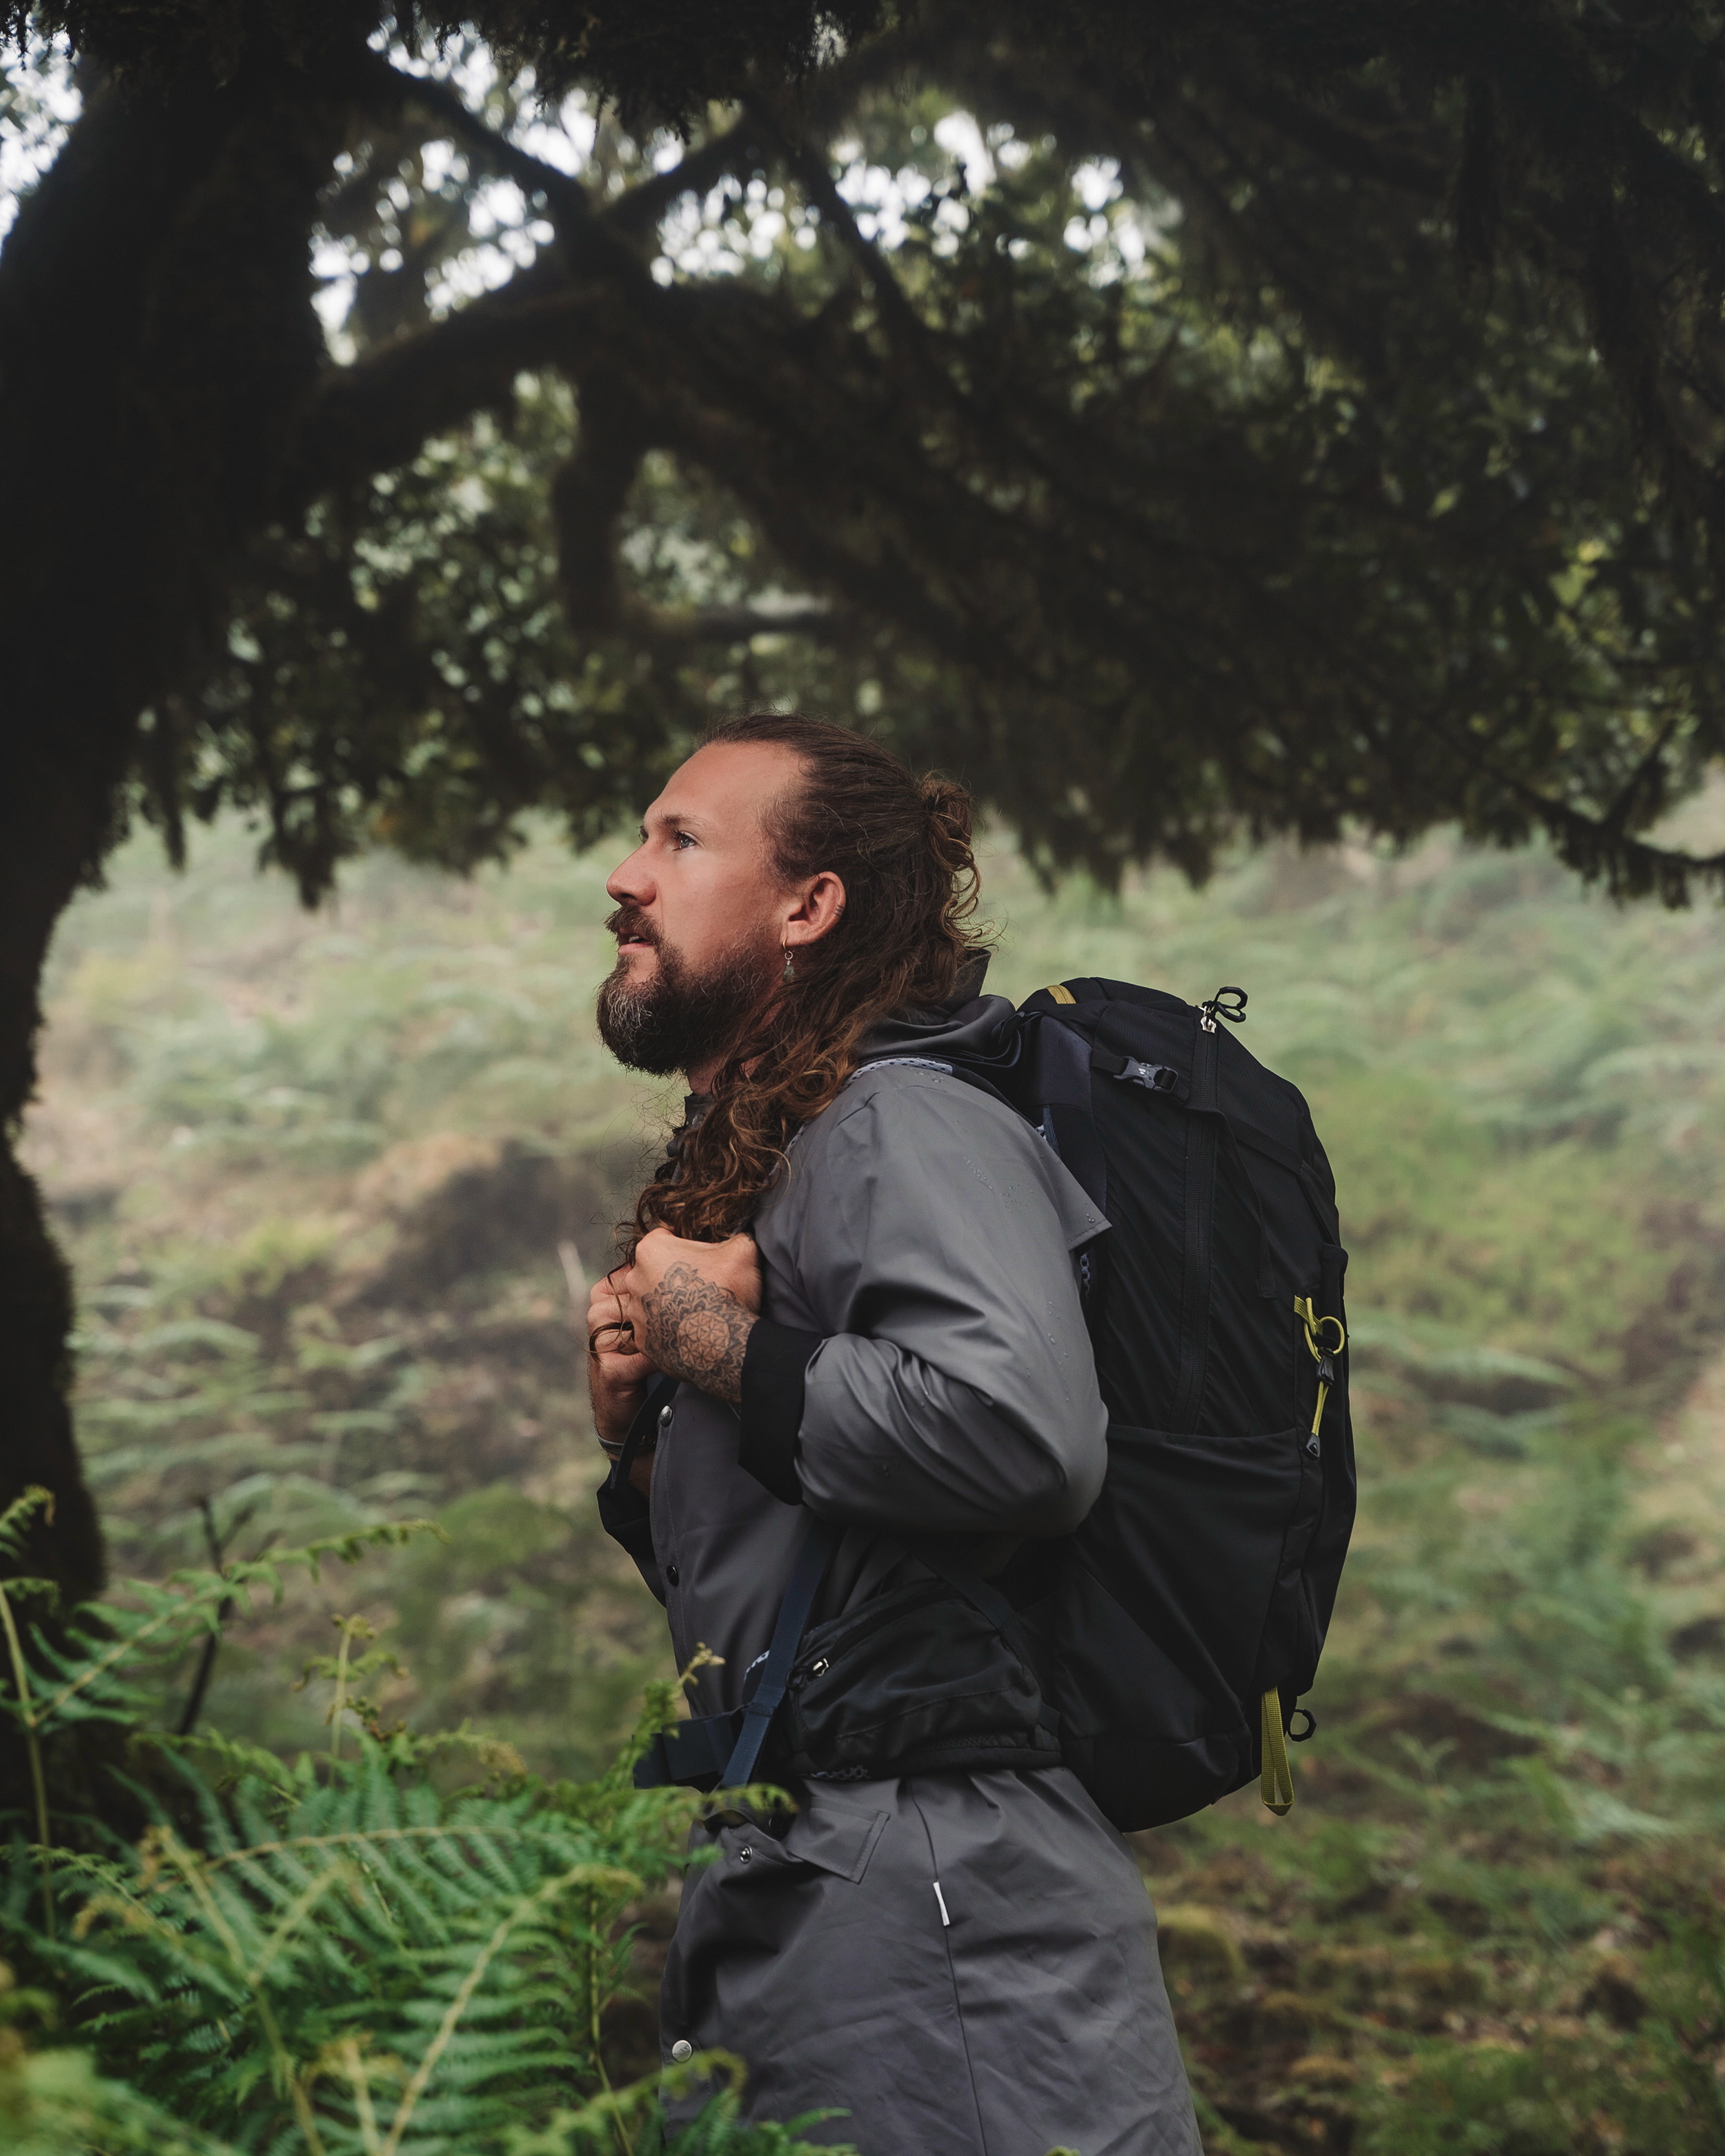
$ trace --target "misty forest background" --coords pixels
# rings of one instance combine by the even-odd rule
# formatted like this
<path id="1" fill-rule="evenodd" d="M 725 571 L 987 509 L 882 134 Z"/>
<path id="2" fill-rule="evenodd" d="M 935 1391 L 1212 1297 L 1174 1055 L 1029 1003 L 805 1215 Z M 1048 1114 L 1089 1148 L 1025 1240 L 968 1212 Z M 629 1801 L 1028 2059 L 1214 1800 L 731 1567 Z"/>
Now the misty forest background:
<path id="1" fill-rule="evenodd" d="M 1725 873 L 1714 553 L 1724 398 L 1707 192 L 1622 133 L 1513 118 L 1537 66 L 1469 47 L 1455 9 L 1399 10 L 1387 59 L 1315 6 L 1278 47 L 1248 0 L 1218 8 L 1214 44 L 1093 0 L 1084 49 L 1040 46 L 1034 8 L 986 38 L 962 7 L 847 8 L 795 132 L 744 8 L 648 48 L 630 126 L 593 90 L 629 38 L 543 97 L 473 35 L 392 46 L 366 10 L 280 5 L 259 61 L 127 105 L 198 9 L 39 10 L 95 42 L 94 121 L 0 278 L 10 321 L 61 323 L 61 271 L 115 300 L 116 331 L 28 343 L 9 408 L 33 514 L 0 523 L 9 682 L 38 729 L 0 796 L 0 1109 L 28 1091 L 33 935 L 48 941 L 38 1082 L 19 1143 L 74 1283 L 74 1424 L 113 1583 L 87 1622 L 64 1606 L 98 1568 L 75 1504 L 0 1513 L 13 1835 L 0 1908 L 0 2133 L 29 2156 L 150 2149 L 154 2156 L 651 2156 L 655 1974 L 673 1917 L 685 1806 L 635 1799 L 608 1766 L 671 1675 L 661 1612 L 603 1534 L 571 1287 L 597 1272 L 676 1101 L 618 1070 L 593 1038 L 606 874 L 632 814 L 706 716 L 773 700 L 852 720 L 978 781 L 999 990 L 1099 973 L 1199 996 L 1244 985 L 1249 1048 L 1305 1088 L 1336 1168 L 1347 1242 L 1362 1516 L 1286 1821 L 1245 1792 L 1194 1820 L 1137 1838 L 1211 2156 L 1718 2156 L 1725 2138 L 1725 972 L 1713 888 Z M 1702 159 L 1720 110 L 1707 9 L 1579 10 L 1574 111 L 1639 112 Z M 80 126 L 64 52 L 13 10 L 0 178 L 27 193 Z M 843 2138 L 843 2120 L 745 2133 L 720 2102 L 689 2156 L 764 2156 Z M 15 1277 L 52 1281 L 28 1205 L 6 1201 Z M 0 1308 L 0 1344 L 57 1370 L 54 1310 L 30 1333 Z M 64 390 L 102 421 L 59 434 L 40 417 Z M 1635 182 L 1586 193 L 1605 141 Z"/>
<path id="2" fill-rule="evenodd" d="M 1137 1840 L 1163 1914 L 1164 1951 L 1214 2147 L 1546 2149 L 1717 2148 L 1719 1774 L 1725 1758 L 1725 1378 L 1716 1338 L 1725 1264 L 1722 967 L 1714 916 L 1615 910 L 1543 857 L 1470 852 L 1439 838 L 1406 859 L 1364 847 L 1243 857 L 1201 894 L 1163 873 L 1108 898 L 1079 882 L 1047 897 L 1005 846 L 986 857 L 988 910 L 1003 932 L 993 983 L 1015 997 L 1061 973 L 1107 973 L 1200 996 L 1226 978 L 1250 989 L 1249 1045 L 1307 1089 L 1336 1164 L 1349 1245 L 1363 1514 L 1288 1821 L 1272 1823 L 1250 1789 L 1195 1821 Z M 578 857 L 542 832 L 510 867 L 461 881 L 374 857 L 314 915 L 224 827 L 175 876 L 145 836 L 68 916 L 54 951 L 42 1093 L 26 1142 L 80 1280 L 79 1424 L 120 1572 L 157 1578 L 203 1556 L 205 1502 L 222 1546 L 240 1555 L 382 1519 L 429 1515 L 446 1531 L 228 1627 L 203 1708 L 214 1728 L 288 1754 L 321 1743 L 321 1701 L 284 1679 L 330 1645 L 331 1614 L 363 1614 L 403 1666 L 372 1680 L 377 1722 L 483 1732 L 549 1776 L 592 1774 L 627 1732 L 644 1677 L 668 1671 L 662 1614 L 596 1527 L 593 1452 L 557 1243 L 572 1240 L 589 1274 L 675 1102 L 617 1070 L 593 1038 L 590 998 L 608 965 L 603 850 Z M 651 2015 L 619 2009 L 619 2051 L 646 2066 Z M 670 1909 L 650 1909 L 637 1975 L 648 1982 Z M 177 1719 L 197 1663 L 167 1673 L 160 1717 Z"/>

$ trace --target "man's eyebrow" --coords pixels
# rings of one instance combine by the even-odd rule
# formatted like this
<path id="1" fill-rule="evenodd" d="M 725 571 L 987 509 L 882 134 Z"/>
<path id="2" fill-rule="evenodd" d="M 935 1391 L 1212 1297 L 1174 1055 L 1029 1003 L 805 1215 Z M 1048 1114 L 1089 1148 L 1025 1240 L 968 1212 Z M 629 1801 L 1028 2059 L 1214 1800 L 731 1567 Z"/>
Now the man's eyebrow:
<path id="1" fill-rule="evenodd" d="M 670 811 L 658 813 L 652 819 L 660 828 L 685 829 L 698 832 L 706 828 L 707 819 L 694 814 L 680 814 Z M 641 838 L 644 841 L 648 835 L 647 824 L 644 822 L 640 829 Z"/>

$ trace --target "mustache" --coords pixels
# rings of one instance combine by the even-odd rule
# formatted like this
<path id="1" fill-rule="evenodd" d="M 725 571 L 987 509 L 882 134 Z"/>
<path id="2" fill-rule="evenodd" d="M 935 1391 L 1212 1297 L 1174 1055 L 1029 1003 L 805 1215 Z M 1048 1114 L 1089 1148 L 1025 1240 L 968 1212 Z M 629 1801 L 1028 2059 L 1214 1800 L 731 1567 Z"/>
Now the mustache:
<path id="1" fill-rule="evenodd" d="M 604 922 L 605 931 L 619 940 L 640 941 L 655 948 L 658 947 L 660 939 L 657 932 L 639 910 L 631 906 L 626 905 L 617 908 Z"/>

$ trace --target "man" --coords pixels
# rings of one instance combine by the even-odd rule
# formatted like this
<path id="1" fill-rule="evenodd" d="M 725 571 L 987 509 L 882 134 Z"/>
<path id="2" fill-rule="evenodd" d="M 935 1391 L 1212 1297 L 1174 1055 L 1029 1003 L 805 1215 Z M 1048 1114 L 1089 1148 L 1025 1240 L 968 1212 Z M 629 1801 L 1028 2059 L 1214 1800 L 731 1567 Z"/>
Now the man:
<path id="1" fill-rule="evenodd" d="M 768 715 L 721 726 L 647 811 L 640 845 L 608 880 L 619 957 L 598 1002 L 602 1035 L 624 1062 L 651 1073 L 686 1070 L 691 1097 L 669 1161 L 640 1199 L 632 1261 L 594 1289 L 589 1314 L 594 1421 L 614 1457 L 657 1373 L 679 1382 L 655 1442 L 608 1518 L 666 1605 L 680 1666 L 711 1650 L 693 1686 L 696 1713 L 732 1711 L 765 1648 L 810 1515 L 844 1529 L 812 1617 L 829 1621 L 927 1574 L 898 1537 L 932 1538 L 975 1574 L 998 1570 L 1024 1538 L 1070 1532 L 1095 1502 L 1105 1474 L 1105 1419 L 1080 1305 L 1076 1254 L 1106 1226 L 1038 1134 L 1000 1101 L 940 1067 L 944 1058 L 984 1065 L 1010 1043 L 1011 1006 L 982 994 L 968 799 L 844 729 Z M 789 1825 L 715 1825 L 716 1860 L 687 1881 L 661 2002 L 666 2059 L 718 2046 L 749 2062 L 748 2115 L 783 2118 L 827 2106 L 847 2113 L 816 2131 L 875 2156 L 1039 2156 L 1060 2143 L 1091 2156 L 1189 2156 L 1198 2138 L 1155 1951 L 1153 1912 L 1132 1856 L 1039 1731 L 934 1771 L 802 1781 Z"/>

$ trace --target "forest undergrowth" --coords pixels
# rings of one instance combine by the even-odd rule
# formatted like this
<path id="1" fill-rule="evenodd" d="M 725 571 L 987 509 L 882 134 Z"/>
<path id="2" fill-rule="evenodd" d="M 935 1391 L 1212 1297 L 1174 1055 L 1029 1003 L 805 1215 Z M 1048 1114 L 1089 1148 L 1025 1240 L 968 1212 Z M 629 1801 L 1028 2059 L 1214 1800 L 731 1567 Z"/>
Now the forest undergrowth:
<path id="1" fill-rule="evenodd" d="M 536 839 L 511 869 L 459 885 L 381 860 L 359 864 L 336 911 L 304 916 L 224 829 L 176 880 L 140 844 L 67 919 L 54 956 L 42 1098 L 28 1141 L 80 1283 L 80 1430 L 121 1585 L 72 1633 L 0 1570 L 20 1640 L 6 1695 L 108 1718 L 55 1783 L 56 1729 L 44 1725 L 44 1815 L 17 1820 L 5 1897 L 0 2130 L 18 2148 L 572 2152 L 653 2145 L 649 2074 L 653 1984 L 673 1912 L 687 1803 L 634 1794 L 614 1763 L 670 1694 L 661 1614 L 596 1528 L 594 1454 L 567 1318 L 675 1103 L 625 1081 L 592 1040 L 591 993 L 606 965 L 602 865 Z M 1348 1245 L 1363 1511 L 1288 1820 L 1272 1821 L 1251 1792 L 1137 1842 L 1212 2156 L 1322 2148 L 1376 2156 L 1689 2156 L 1725 2149 L 1725 1563 L 1718 1525 L 1725 1482 L 1725 971 L 1712 916 L 1613 911 L 1537 855 L 1476 855 L 1435 844 L 1405 861 L 1360 850 L 1244 860 L 1200 895 L 1155 875 L 1113 901 L 1075 886 L 1047 897 L 1007 853 L 990 860 L 988 902 L 1005 932 L 991 983 L 1017 996 L 1060 974 L 1113 973 L 1199 996 L 1236 982 L 1251 994 L 1245 1044 L 1306 1088 L 1337 1168 Z M 706 2128 L 714 2148 L 789 2148 L 796 2133 L 750 2141 L 721 2104 Z M 845 2137 L 838 2118 L 798 2129 L 820 2145 Z"/>

